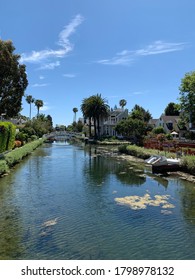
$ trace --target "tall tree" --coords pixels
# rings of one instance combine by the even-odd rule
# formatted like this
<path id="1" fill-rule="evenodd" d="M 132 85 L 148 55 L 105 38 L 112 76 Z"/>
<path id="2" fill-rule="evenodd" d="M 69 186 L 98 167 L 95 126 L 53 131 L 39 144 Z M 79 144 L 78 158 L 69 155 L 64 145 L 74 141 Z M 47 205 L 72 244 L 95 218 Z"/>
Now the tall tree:
<path id="1" fill-rule="evenodd" d="M 165 115 L 168 116 L 179 116 L 180 112 L 179 111 L 178 105 L 179 107 L 179 105 L 173 102 L 170 102 L 165 109 Z"/>
<path id="2" fill-rule="evenodd" d="M 19 63 L 20 55 L 14 54 L 15 48 L 13 45 L 12 41 L 4 41 L 0 40 L 0 114 L 5 113 L 7 117 L 13 117 L 18 115 L 22 108 L 22 98 L 24 95 L 25 90 L 28 84 L 26 69 L 25 65 Z"/>
<path id="3" fill-rule="evenodd" d="M 73 108 L 74 116 L 73 122 L 76 122 L 76 114 L 78 111 L 79 110 L 75 107 Z"/>
<path id="4" fill-rule="evenodd" d="M 181 81 L 181 84 L 179 88 L 180 92 L 180 100 L 181 110 L 184 112 L 188 119 L 190 124 L 194 123 L 195 121 L 195 71 L 191 71 L 193 72 L 186 73 L 184 77 Z"/>
<path id="5" fill-rule="evenodd" d="M 94 124 L 97 120 L 97 128 L 96 132 L 95 137 L 100 137 L 100 120 L 103 116 L 104 117 L 108 116 L 109 107 L 105 98 L 102 98 L 101 94 L 97 94 L 92 96 L 92 102 L 94 109 L 93 114 Z"/>
<path id="6" fill-rule="evenodd" d="M 143 121 L 147 123 L 149 122 L 149 121 L 152 117 L 149 111 L 147 109 L 147 111 L 142 107 L 136 104 L 132 110 L 130 114 L 130 116 L 134 119 L 138 119 Z"/>
<path id="7" fill-rule="evenodd" d="M 93 113 L 93 109 L 91 105 L 90 98 L 89 96 L 89 98 L 85 98 L 82 100 L 81 109 L 81 110 L 83 114 L 84 119 L 87 120 L 88 118 L 89 122 L 89 137 L 91 137 L 91 122 Z"/>
<path id="8" fill-rule="evenodd" d="M 94 127 L 95 137 L 100 136 L 100 118 L 108 115 L 109 106 L 107 105 L 107 101 L 103 98 L 102 98 L 101 94 L 96 94 L 98 95 L 93 95 L 88 98 L 83 99 L 81 106 L 81 110 L 83 114 L 84 118 L 88 118 L 89 120 L 89 132 L 91 136 L 91 119 L 93 119 L 94 125 Z"/>
<path id="9" fill-rule="evenodd" d="M 51 115 L 47 115 L 46 117 L 48 121 L 49 127 L 50 125 L 50 129 L 52 132 L 53 126 L 53 121 Z"/>
<path id="10" fill-rule="evenodd" d="M 39 116 L 39 112 L 41 107 L 43 107 L 43 105 L 44 105 L 42 100 L 37 99 L 36 101 L 35 99 L 35 105 L 37 108 L 37 116 Z"/>
<path id="11" fill-rule="evenodd" d="M 31 121 L 31 104 L 35 102 L 35 99 L 31 96 L 33 95 L 27 95 L 26 97 L 26 101 L 30 106 L 30 110 L 29 117 Z"/>
<path id="12" fill-rule="evenodd" d="M 121 99 L 119 102 L 119 106 L 120 105 L 123 110 L 125 106 L 126 106 L 127 102 L 125 99 Z"/>

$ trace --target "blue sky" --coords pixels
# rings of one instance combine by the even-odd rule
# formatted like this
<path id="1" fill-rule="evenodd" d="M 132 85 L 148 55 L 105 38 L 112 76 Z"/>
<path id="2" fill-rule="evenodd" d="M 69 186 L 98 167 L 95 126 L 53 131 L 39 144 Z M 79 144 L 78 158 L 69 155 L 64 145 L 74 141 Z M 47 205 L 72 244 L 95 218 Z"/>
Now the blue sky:
<path id="1" fill-rule="evenodd" d="M 189 0 L 93 0 L 22 0 L 18 1 L 12 0 L 0 0 L 0 39 L 5 40 L 11 39 L 16 49 L 16 53 L 21 54 L 21 63 L 26 64 L 29 84 L 25 94 L 31 95 L 37 99 L 43 99 L 44 105 L 41 112 L 52 116 L 54 124 L 70 124 L 73 120 L 73 106 L 79 109 L 83 98 L 100 92 L 111 107 L 119 104 L 119 99 L 127 99 L 127 107 L 130 111 L 137 104 L 150 111 L 154 119 L 159 117 L 169 102 L 177 102 L 179 95 L 179 85 L 186 72 L 195 71 L 195 34 L 194 30 L 195 24 L 195 0 Z M 22 114 L 29 116 L 29 106 L 24 100 Z M 36 116 L 36 108 L 33 108 L 33 115 Z M 79 110 L 77 118 L 83 116 Z"/>

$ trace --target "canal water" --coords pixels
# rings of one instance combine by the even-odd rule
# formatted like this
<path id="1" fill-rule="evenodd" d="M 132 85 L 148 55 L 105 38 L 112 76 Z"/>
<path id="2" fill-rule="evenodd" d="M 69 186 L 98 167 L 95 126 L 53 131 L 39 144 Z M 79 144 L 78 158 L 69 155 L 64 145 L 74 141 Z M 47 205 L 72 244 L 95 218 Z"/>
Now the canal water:
<path id="1" fill-rule="evenodd" d="M 125 259 L 195 259 L 195 185 L 174 177 L 163 178 L 152 175 L 150 168 L 138 163 L 130 163 L 110 155 L 101 148 L 86 148 L 65 143 L 46 144 L 34 151 L 32 155 L 16 166 L 9 176 L 0 179 L 0 259 L 73 259 L 77 260 L 86 259 L 105 260 L 116 259 L 120 260 Z"/>

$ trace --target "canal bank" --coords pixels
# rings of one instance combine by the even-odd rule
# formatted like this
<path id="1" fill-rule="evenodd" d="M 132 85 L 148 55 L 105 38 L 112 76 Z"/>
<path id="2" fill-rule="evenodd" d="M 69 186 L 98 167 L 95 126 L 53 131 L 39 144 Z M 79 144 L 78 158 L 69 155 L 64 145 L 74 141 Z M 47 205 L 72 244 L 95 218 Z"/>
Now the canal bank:
<path id="1" fill-rule="evenodd" d="M 25 145 L 19 148 L 14 148 L 16 149 L 1 154 L 0 161 L 0 177 L 7 175 L 10 171 L 11 168 L 18 163 L 21 162 L 22 159 L 32 153 L 33 149 L 34 150 L 44 142 L 44 139 L 41 138 L 41 139 L 36 140 Z"/>
<path id="2" fill-rule="evenodd" d="M 124 159 L 114 157 L 115 150 L 112 156 L 105 152 L 100 153 L 99 148 L 70 145 L 66 142 L 40 145 L 29 157 L 24 158 L 20 164 L 16 165 L 13 173 L 1 179 L 0 190 L 0 259 L 99 259 L 195 259 L 195 226 L 194 215 L 195 207 L 193 203 L 195 196 L 193 184 L 181 180 L 176 177 L 162 178 L 155 176 L 140 162 L 128 162 Z"/>

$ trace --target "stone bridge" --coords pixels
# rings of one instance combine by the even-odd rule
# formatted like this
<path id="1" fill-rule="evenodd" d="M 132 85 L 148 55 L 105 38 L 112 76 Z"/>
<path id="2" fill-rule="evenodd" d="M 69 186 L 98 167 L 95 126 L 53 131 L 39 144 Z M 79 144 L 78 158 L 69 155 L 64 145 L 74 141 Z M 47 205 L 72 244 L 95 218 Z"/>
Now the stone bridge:
<path id="1" fill-rule="evenodd" d="M 44 135 L 44 136 L 47 140 L 54 141 L 63 141 L 70 140 L 72 138 L 81 138 L 83 134 L 75 132 L 61 131 L 55 131 L 53 132 L 52 132 L 48 134 Z"/>

